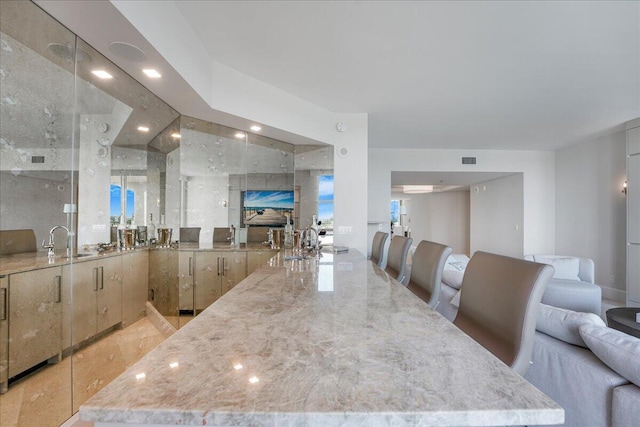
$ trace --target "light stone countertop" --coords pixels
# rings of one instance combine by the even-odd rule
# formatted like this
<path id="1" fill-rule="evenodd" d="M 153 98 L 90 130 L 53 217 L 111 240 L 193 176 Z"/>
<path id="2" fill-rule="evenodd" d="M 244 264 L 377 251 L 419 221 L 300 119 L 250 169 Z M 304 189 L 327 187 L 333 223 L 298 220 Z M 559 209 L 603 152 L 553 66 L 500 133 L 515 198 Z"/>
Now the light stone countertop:
<path id="1" fill-rule="evenodd" d="M 95 427 L 125 425 L 324 426 L 448 426 L 560 424 L 565 418 L 561 408 L 423 302 L 352 248 L 348 254 L 324 255 L 319 259 L 289 260 L 281 253 L 251 275 L 80 407 L 80 419 L 97 421 Z"/>
<path id="2" fill-rule="evenodd" d="M 179 247 L 171 248 L 167 248 L 143 246 L 132 250 L 111 250 L 98 253 L 97 251 L 85 252 L 80 253 L 81 256 L 73 258 L 74 263 L 91 261 L 108 257 L 119 256 L 133 253 L 138 251 L 153 250 L 203 251 L 238 251 L 242 252 L 265 251 L 276 251 L 267 246 L 260 244 L 244 244 L 233 247 L 228 244 L 211 244 L 189 243 L 180 243 Z M 46 251 L 24 253 L 0 256 L 0 275 L 11 274 L 70 264 L 71 260 L 62 255 L 64 248 L 58 250 L 55 258 L 48 258 Z"/>

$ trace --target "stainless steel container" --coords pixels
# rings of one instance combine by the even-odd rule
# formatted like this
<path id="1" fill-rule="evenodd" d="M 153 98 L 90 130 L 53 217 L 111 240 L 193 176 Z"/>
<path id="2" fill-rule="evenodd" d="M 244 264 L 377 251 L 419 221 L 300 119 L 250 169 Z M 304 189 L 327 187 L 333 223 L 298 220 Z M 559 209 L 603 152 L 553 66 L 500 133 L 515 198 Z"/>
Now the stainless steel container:
<path id="1" fill-rule="evenodd" d="M 168 228 L 158 228 L 157 231 L 158 238 L 157 239 L 157 245 L 161 246 L 162 247 L 166 247 L 170 246 L 171 241 L 172 229 Z"/>
<path id="2" fill-rule="evenodd" d="M 282 228 L 275 229 L 275 228 L 269 230 L 269 234 L 271 237 L 271 248 L 274 249 L 279 249 L 284 248 L 284 229 Z"/>
<path id="3" fill-rule="evenodd" d="M 147 241 L 147 226 L 138 226 L 137 229 L 137 241 L 139 245 L 145 245 Z"/>
<path id="4" fill-rule="evenodd" d="M 126 250 L 130 249 L 134 249 L 136 245 L 138 229 L 118 229 L 119 236 L 119 240 L 120 248 Z"/>

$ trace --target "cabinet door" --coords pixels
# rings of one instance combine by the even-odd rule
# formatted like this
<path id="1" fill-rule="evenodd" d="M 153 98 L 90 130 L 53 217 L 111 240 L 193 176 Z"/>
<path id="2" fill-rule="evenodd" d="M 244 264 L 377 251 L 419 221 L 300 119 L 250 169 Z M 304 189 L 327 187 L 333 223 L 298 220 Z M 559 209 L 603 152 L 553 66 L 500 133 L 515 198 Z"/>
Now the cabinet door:
<path id="1" fill-rule="evenodd" d="M 149 252 L 145 250 L 124 255 L 122 259 L 122 322 L 125 327 L 141 319 L 145 316 L 148 293 L 148 280 Z"/>
<path id="2" fill-rule="evenodd" d="M 9 278 L 9 335 L 10 339 L 9 354 L 9 377 L 12 377 L 39 363 L 61 354 L 62 336 L 61 268 L 55 267 L 42 269 L 21 273 L 11 274 Z"/>
<path id="3" fill-rule="evenodd" d="M 8 316 L 9 315 L 8 310 L 8 276 L 0 276 L 0 393 L 3 393 L 7 391 L 8 383 Z"/>
<path id="4" fill-rule="evenodd" d="M 195 275 L 194 279 L 195 287 L 195 302 L 196 314 L 203 310 L 218 299 L 221 295 L 222 259 L 222 254 L 219 252 L 195 252 Z"/>
<path id="5" fill-rule="evenodd" d="M 121 322 L 122 320 L 122 282 L 121 278 L 122 274 L 122 256 L 114 256 L 100 260 L 98 266 L 97 319 L 97 333 L 103 331 Z"/>
<path id="6" fill-rule="evenodd" d="M 194 264 L 195 266 L 194 252 L 188 251 L 180 251 L 179 256 L 179 284 L 178 289 L 179 309 L 192 312 L 194 308 Z"/>
<path id="7" fill-rule="evenodd" d="M 247 276 L 251 274 L 259 267 L 267 263 L 272 257 L 276 255 L 277 251 L 273 250 L 268 250 L 264 250 L 256 251 L 247 251 Z"/>
<path id="8" fill-rule="evenodd" d="M 66 265 L 62 266 L 63 286 L 63 326 L 62 331 L 63 349 L 77 344 L 95 335 L 97 328 L 96 324 L 97 272 L 97 261 L 89 261 L 87 262 L 77 262 L 72 265 Z"/>
<path id="9" fill-rule="evenodd" d="M 640 306 L 640 264 L 638 260 L 640 260 L 640 244 L 628 244 L 627 249 L 628 253 L 627 258 L 628 265 L 627 272 L 628 277 L 627 278 L 627 299 L 631 306 Z"/>
<path id="10" fill-rule="evenodd" d="M 222 253 L 222 263 L 221 267 L 223 271 L 222 277 L 221 290 L 222 295 L 223 295 L 230 290 L 237 284 L 241 282 L 246 276 L 246 251 L 231 251 Z"/>
<path id="11" fill-rule="evenodd" d="M 172 320 L 177 320 L 178 312 L 178 306 L 179 261 L 178 250 L 168 249 L 152 249 L 149 254 L 149 286 L 150 292 L 149 299 L 157 310 L 166 318 L 177 318 Z"/>
<path id="12" fill-rule="evenodd" d="M 628 171 L 627 204 L 628 242 L 640 244 L 640 159 L 640 154 L 636 154 L 628 158 Z"/>

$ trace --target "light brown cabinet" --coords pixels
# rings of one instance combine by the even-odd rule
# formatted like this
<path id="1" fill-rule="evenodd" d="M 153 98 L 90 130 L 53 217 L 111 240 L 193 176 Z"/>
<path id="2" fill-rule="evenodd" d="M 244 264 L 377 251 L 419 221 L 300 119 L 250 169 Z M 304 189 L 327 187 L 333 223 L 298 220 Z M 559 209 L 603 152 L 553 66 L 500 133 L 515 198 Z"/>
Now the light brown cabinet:
<path id="1" fill-rule="evenodd" d="M 7 275 L 2 275 L 0 278 L 0 393 L 3 393 L 7 391 L 8 383 L 8 332 L 8 290 L 9 280 Z"/>
<path id="2" fill-rule="evenodd" d="M 123 328 L 145 317 L 146 313 L 146 303 L 148 295 L 148 283 L 149 251 L 137 251 L 122 255 L 122 320 Z"/>
<path id="3" fill-rule="evenodd" d="M 178 290 L 179 308 L 181 312 L 189 312 L 193 315 L 194 305 L 194 267 L 195 261 L 194 256 L 194 252 L 186 251 L 188 252 L 181 251 L 179 254 L 179 277 Z"/>
<path id="4" fill-rule="evenodd" d="M 149 253 L 149 268 L 148 273 L 149 299 L 157 310 L 166 318 L 175 317 L 179 316 L 178 309 L 179 257 L 178 251 L 169 249 L 152 249 Z"/>
<path id="5" fill-rule="evenodd" d="M 80 262 L 63 266 L 64 289 L 63 293 L 64 305 L 63 318 L 72 320 L 63 322 L 63 342 L 64 348 L 78 344 L 115 325 L 122 321 L 122 256 L 114 256 L 92 261 Z"/>
<path id="6" fill-rule="evenodd" d="M 44 361 L 58 362 L 61 356 L 62 330 L 62 274 L 60 266 L 12 274 L 9 277 L 9 334 L 10 340 L 8 361 L 9 367 L 8 377 L 10 378 Z"/>
<path id="7" fill-rule="evenodd" d="M 202 252 L 191 252 L 193 259 L 192 267 L 193 273 L 194 292 L 196 313 L 198 313 L 206 308 L 227 292 L 246 277 L 246 251 L 204 251 Z"/>

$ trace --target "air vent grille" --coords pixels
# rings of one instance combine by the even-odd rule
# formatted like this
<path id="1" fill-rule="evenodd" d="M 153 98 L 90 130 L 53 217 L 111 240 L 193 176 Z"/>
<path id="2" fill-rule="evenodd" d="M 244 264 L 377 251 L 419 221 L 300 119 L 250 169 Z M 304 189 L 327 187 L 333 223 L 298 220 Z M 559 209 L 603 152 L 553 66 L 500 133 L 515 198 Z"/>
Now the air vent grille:
<path id="1" fill-rule="evenodd" d="M 475 165 L 476 163 L 476 157 L 462 157 L 462 164 L 471 164 Z"/>
<path id="2" fill-rule="evenodd" d="M 31 163 L 41 163 L 41 164 L 45 163 L 45 157 L 43 156 L 32 156 L 31 159 Z"/>

